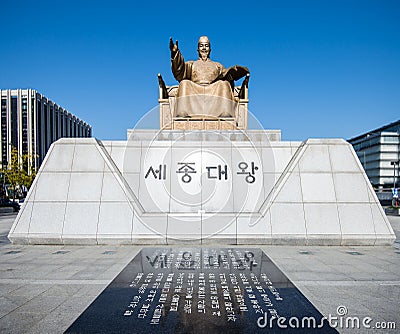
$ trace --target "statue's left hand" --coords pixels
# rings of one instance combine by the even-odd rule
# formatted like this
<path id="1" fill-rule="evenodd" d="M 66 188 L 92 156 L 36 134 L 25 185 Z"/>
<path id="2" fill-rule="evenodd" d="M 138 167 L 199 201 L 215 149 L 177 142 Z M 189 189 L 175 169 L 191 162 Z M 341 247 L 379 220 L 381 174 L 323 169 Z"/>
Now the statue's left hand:
<path id="1" fill-rule="evenodd" d="M 176 40 L 176 44 L 174 44 L 172 38 L 170 38 L 169 48 L 170 48 L 171 53 L 171 57 L 173 58 L 178 50 L 179 50 L 178 45 L 178 40 Z"/>

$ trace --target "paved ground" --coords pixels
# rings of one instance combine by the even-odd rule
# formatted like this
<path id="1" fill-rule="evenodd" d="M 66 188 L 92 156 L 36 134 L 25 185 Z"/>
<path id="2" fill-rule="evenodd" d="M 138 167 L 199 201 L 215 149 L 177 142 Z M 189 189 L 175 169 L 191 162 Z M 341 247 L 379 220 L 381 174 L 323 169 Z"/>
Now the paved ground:
<path id="1" fill-rule="evenodd" d="M 134 246 L 27 246 L 10 244 L 6 236 L 16 215 L 8 209 L 0 209 L 0 333 L 62 333 L 83 311 L 138 252 L 142 248 Z M 340 329 L 340 332 L 396 333 L 400 331 L 400 217 L 389 216 L 398 239 L 392 247 L 323 247 L 267 246 L 262 248 L 316 307 L 326 316 L 336 316 L 337 306 L 345 306 L 348 311 L 348 316 L 371 317 L 370 325 L 375 326 L 376 322 L 396 322 L 397 330 L 370 329 L 350 330 Z"/>

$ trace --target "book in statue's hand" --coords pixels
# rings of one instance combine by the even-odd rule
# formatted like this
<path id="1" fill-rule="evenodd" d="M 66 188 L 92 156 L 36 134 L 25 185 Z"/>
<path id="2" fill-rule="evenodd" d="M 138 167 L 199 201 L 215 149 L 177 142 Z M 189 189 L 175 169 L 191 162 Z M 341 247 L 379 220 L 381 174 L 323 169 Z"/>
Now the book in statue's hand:
<path id="1" fill-rule="evenodd" d="M 248 74 L 249 72 L 248 68 L 243 66 L 236 65 L 225 69 L 225 70 L 222 75 L 222 80 L 233 81 L 239 80 L 241 78 Z"/>

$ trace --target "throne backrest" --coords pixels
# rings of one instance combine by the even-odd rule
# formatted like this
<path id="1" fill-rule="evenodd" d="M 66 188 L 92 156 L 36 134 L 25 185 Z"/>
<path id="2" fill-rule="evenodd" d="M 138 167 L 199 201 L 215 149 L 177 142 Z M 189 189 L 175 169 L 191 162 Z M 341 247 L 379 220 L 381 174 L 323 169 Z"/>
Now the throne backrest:
<path id="1" fill-rule="evenodd" d="M 160 100 L 167 99 L 171 97 L 175 97 L 178 87 L 178 85 L 166 86 L 161 74 L 158 74 L 159 90 L 159 98 Z M 233 93 L 234 97 L 238 99 L 240 103 L 242 99 L 243 100 L 248 100 L 248 84 L 250 75 L 248 74 L 247 74 L 242 84 L 242 85 L 233 87 Z"/>

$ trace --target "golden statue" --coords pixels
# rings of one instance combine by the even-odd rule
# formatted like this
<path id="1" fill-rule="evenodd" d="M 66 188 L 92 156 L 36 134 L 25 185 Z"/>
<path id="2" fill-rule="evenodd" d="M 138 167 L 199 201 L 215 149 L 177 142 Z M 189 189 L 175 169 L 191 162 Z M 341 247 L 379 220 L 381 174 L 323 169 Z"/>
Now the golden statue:
<path id="1" fill-rule="evenodd" d="M 221 117 L 237 117 L 238 99 L 234 97 L 233 91 L 234 87 L 234 81 L 239 79 L 249 74 L 249 70 L 245 67 L 235 65 L 235 66 L 225 69 L 220 63 L 210 60 L 211 45 L 207 36 L 201 36 L 198 42 L 198 49 L 199 59 L 195 61 L 185 61 L 178 47 L 178 41 L 174 42 L 170 38 L 171 64 L 172 72 L 175 78 L 179 83 L 173 115 L 175 117 L 211 116 L 216 118 Z"/>

